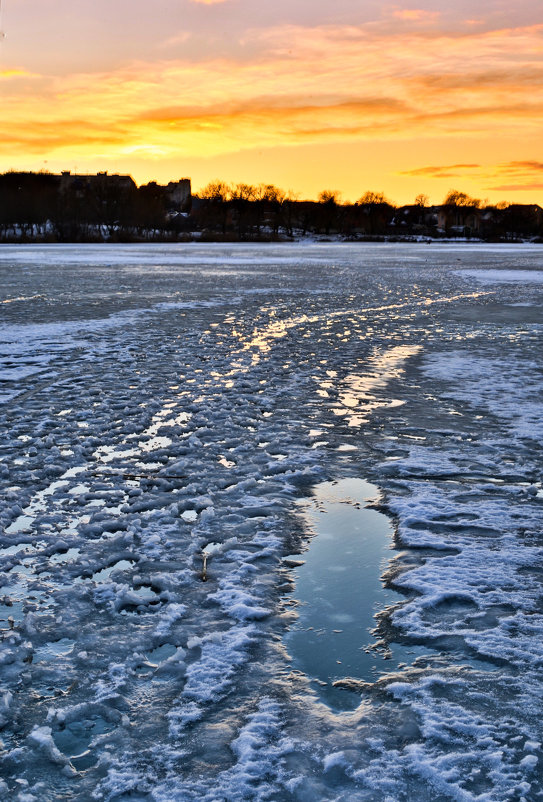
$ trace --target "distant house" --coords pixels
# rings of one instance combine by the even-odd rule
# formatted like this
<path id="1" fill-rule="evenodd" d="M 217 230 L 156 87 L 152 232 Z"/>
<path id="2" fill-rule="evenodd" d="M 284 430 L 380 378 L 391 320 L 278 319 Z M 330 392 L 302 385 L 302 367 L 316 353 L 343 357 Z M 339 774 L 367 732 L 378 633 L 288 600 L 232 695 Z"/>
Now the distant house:
<path id="1" fill-rule="evenodd" d="M 528 237 L 532 236 L 543 235 L 543 210 L 538 204 L 511 204 L 502 211 L 502 225 L 505 231 L 506 235 L 511 236 L 518 235 Z"/>
<path id="2" fill-rule="evenodd" d="M 392 224 L 398 233 L 407 232 L 417 234 L 427 234 L 438 225 L 438 214 L 440 207 L 432 206 L 424 206 L 417 204 L 410 204 L 396 208 Z"/>
<path id="3" fill-rule="evenodd" d="M 10 172 L 0 175 L 0 240 L 10 237 L 25 240 L 33 237 L 63 241 L 99 241 L 147 236 L 146 232 L 167 232 L 170 237 L 188 230 L 191 207 L 191 181 L 187 177 L 161 186 L 154 182 L 138 187 L 130 175 L 110 174 L 106 171 L 93 174 L 73 173 L 67 170 L 59 174 Z"/>
<path id="4" fill-rule="evenodd" d="M 437 222 L 438 228 L 446 232 L 452 231 L 457 234 L 462 234 L 466 236 L 470 236 L 474 234 L 478 234 L 481 223 L 481 210 L 475 206 L 450 204 L 446 204 L 438 207 L 437 216 Z"/>

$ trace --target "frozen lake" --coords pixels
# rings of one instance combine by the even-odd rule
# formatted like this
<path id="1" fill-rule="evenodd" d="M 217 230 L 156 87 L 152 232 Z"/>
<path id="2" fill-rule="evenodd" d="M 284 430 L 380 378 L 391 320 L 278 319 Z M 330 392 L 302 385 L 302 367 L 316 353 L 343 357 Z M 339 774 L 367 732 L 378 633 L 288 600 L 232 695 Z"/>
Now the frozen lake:
<path id="1" fill-rule="evenodd" d="M 66 799 L 147 802 L 367 802 L 533 802 L 543 798 L 543 488 L 543 246 L 330 244 L 286 245 L 2 246 L 0 250 L 0 680 L 0 799 L 55 802 Z"/>

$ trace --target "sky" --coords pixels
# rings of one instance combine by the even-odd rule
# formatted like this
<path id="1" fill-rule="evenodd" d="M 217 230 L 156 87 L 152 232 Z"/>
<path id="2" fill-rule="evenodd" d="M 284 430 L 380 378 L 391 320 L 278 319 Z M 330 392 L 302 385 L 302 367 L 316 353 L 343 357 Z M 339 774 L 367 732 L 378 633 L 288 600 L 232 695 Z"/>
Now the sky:
<path id="1" fill-rule="evenodd" d="M 343 201 L 355 201 L 367 191 L 382 192 L 395 203 L 410 203 L 421 192 L 438 204 L 452 188 L 489 202 L 543 203 L 543 17 L 541 0 L 418 0 L 386 3 L 373 0 L 70 0 L 0 0 L 0 169 L 130 173 L 138 184 L 191 177 L 194 192 L 216 178 L 227 182 L 272 183 L 300 198 L 316 198 L 321 190 L 339 190 Z"/>

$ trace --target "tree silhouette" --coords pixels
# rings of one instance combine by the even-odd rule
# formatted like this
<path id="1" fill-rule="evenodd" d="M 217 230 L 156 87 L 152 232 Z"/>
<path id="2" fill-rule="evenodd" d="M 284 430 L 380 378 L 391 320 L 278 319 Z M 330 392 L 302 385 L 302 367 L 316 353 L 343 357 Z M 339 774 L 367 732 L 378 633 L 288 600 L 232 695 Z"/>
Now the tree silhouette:
<path id="1" fill-rule="evenodd" d="M 481 201 L 472 197 L 465 193 L 457 190 L 450 190 L 445 198 L 443 202 L 443 206 L 467 207 L 474 208 L 480 208 L 481 204 Z"/>
<path id="2" fill-rule="evenodd" d="M 100 241 L 167 240 L 186 239 L 201 231 L 203 237 L 257 240 L 312 234 L 339 234 L 351 238 L 424 235 L 477 236 L 492 240 L 542 237 L 543 233 L 543 209 L 536 204 L 489 204 L 456 189 L 448 191 L 442 206 L 429 206 L 428 195 L 418 194 L 414 203 L 397 209 L 382 192 L 365 191 L 355 204 L 341 202 L 340 191 L 323 189 L 316 200 L 300 200 L 291 192 L 286 193 L 270 182 L 254 185 L 247 183 L 228 184 L 220 180 L 212 181 L 193 198 L 192 213 L 179 213 L 178 202 L 172 194 L 182 182 L 171 182 L 165 187 L 152 182 L 138 188 L 130 177 L 103 173 L 84 175 L 11 172 L 0 174 L 0 241 L 57 241 L 61 242 Z"/>
<path id="3" fill-rule="evenodd" d="M 327 189 L 320 192 L 318 196 L 319 207 L 318 212 L 317 224 L 320 230 L 323 230 L 326 235 L 329 235 L 332 229 L 337 230 L 339 217 L 338 210 L 339 202 L 342 194 L 337 190 L 331 190 Z"/>
<path id="4" fill-rule="evenodd" d="M 366 234 L 373 235 L 381 235 L 385 233 L 387 228 L 391 221 L 394 213 L 394 206 L 385 196 L 382 192 L 367 191 L 362 195 L 357 204 L 360 210 L 360 224 Z"/>
<path id="5" fill-rule="evenodd" d="M 203 202 L 202 206 L 200 210 L 199 217 L 204 227 L 214 230 L 220 230 L 224 236 L 226 233 L 229 216 L 229 211 L 228 202 L 231 196 L 231 186 L 224 182 L 219 180 L 214 180 L 204 187 L 199 193 L 199 197 Z"/>

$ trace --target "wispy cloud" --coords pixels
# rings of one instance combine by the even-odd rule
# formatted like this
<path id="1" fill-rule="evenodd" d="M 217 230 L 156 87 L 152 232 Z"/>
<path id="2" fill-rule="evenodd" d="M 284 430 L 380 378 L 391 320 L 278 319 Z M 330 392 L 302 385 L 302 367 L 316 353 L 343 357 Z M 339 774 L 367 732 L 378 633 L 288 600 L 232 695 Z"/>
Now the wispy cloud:
<path id="1" fill-rule="evenodd" d="M 528 173 L 539 172 L 543 172 L 543 162 L 535 161 L 514 161 L 499 165 L 499 172 L 506 174 L 526 175 Z"/>
<path id="2" fill-rule="evenodd" d="M 190 32 L 186 31 L 181 32 L 176 34 L 169 37 L 162 42 L 158 45 L 162 48 L 167 48 L 172 47 L 183 44 L 190 40 L 191 36 Z"/>
<path id="3" fill-rule="evenodd" d="M 5 80 L 17 78 L 28 78 L 35 77 L 33 74 L 23 69 L 12 68 L 10 69 L 6 69 L 0 70 L 0 80 Z"/>
<path id="4" fill-rule="evenodd" d="M 424 9 L 415 8 L 411 9 L 403 9 L 395 8 L 392 12 L 392 16 L 398 19 L 411 22 L 422 22 L 435 21 L 440 17 L 439 12 L 431 11 Z"/>
<path id="5" fill-rule="evenodd" d="M 98 152 L 118 154 L 208 157 L 256 148 L 370 141 L 395 143 L 433 138 L 445 143 L 453 137 L 462 138 L 462 151 L 453 156 L 433 153 L 432 164 L 394 172 L 396 176 L 436 179 L 443 178 L 490 179 L 509 185 L 518 177 L 519 187 L 537 184 L 535 174 L 543 169 L 539 161 L 512 161 L 507 154 L 488 156 L 496 164 L 482 167 L 480 154 L 469 156 L 470 141 L 498 142 L 530 136 L 536 139 L 543 124 L 543 25 L 493 31 L 444 34 L 413 25 L 386 36 L 381 29 L 365 25 L 325 25 L 310 27 L 290 25 L 245 33 L 252 49 L 248 55 L 242 43 L 230 57 L 212 57 L 142 60 L 108 72 L 36 77 L 19 82 L 17 70 L 4 70 L 0 132 L 5 160 L 28 152 L 82 159 Z M 422 20 L 418 9 L 402 9 L 412 21 Z M 536 150 L 524 154 L 537 157 Z"/>
<path id="6" fill-rule="evenodd" d="M 543 162 L 532 160 L 526 160 L 522 161 L 513 161 L 496 165 L 490 172 L 491 176 L 496 179 L 500 178 L 509 179 L 509 183 L 487 186 L 488 190 L 499 192 L 537 192 L 543 189 L 543 184 L 541 181 L 541 175 L 543 172 Z"/>
<path id="7" fill-rule="evenodd" d="M 481 165 L 477 164 L 452 164 L 454 165 L 427 166 L 398 172 L 400 175 L 413 176 L 422 176 L 432 178 L 439 178 L 462 177 L 466 174 L 466 171 L 471 171 L 480 169 Z"/>
<path id="8" fill-rule="evenodd" d="M 398 172 L 400 175 L 430 179 L 455 179 L 476 181 L 480 187 L 493 192 L 537 192 L 543 188 L 543 184 L 540 179 L 543 169 L 543 163 L 535 160 L 524 160 L 501 163 L 437 165 L 420 167 Z M 502 178 L 509 182 L 482 186 L 490 180 L 498 180 Z"/>
<path id="9" fill-rule="evenodd" d="M 515 184 L 508 184 L 486 187 L 485 189 L 498 192 L 537 192 L 543 190 L 543 182 L 531 182 L 533 183 Z"/>
<path id="10" fill-rule="evenodd" d="M 518 63 L 513 61 L 507 68 L 500 66 L 493 68 L 470 70 L 463 71 L 459 70 L 420 76 L 419 81 L 421 85 L 430 91 L 441 91 L 448 92 L 458 90 L 474 90 L 482 94 L 491 91 L 509 90 L 514 91 L 518 88 L 541 87 L 543 80 L 543 65 Z"/>

